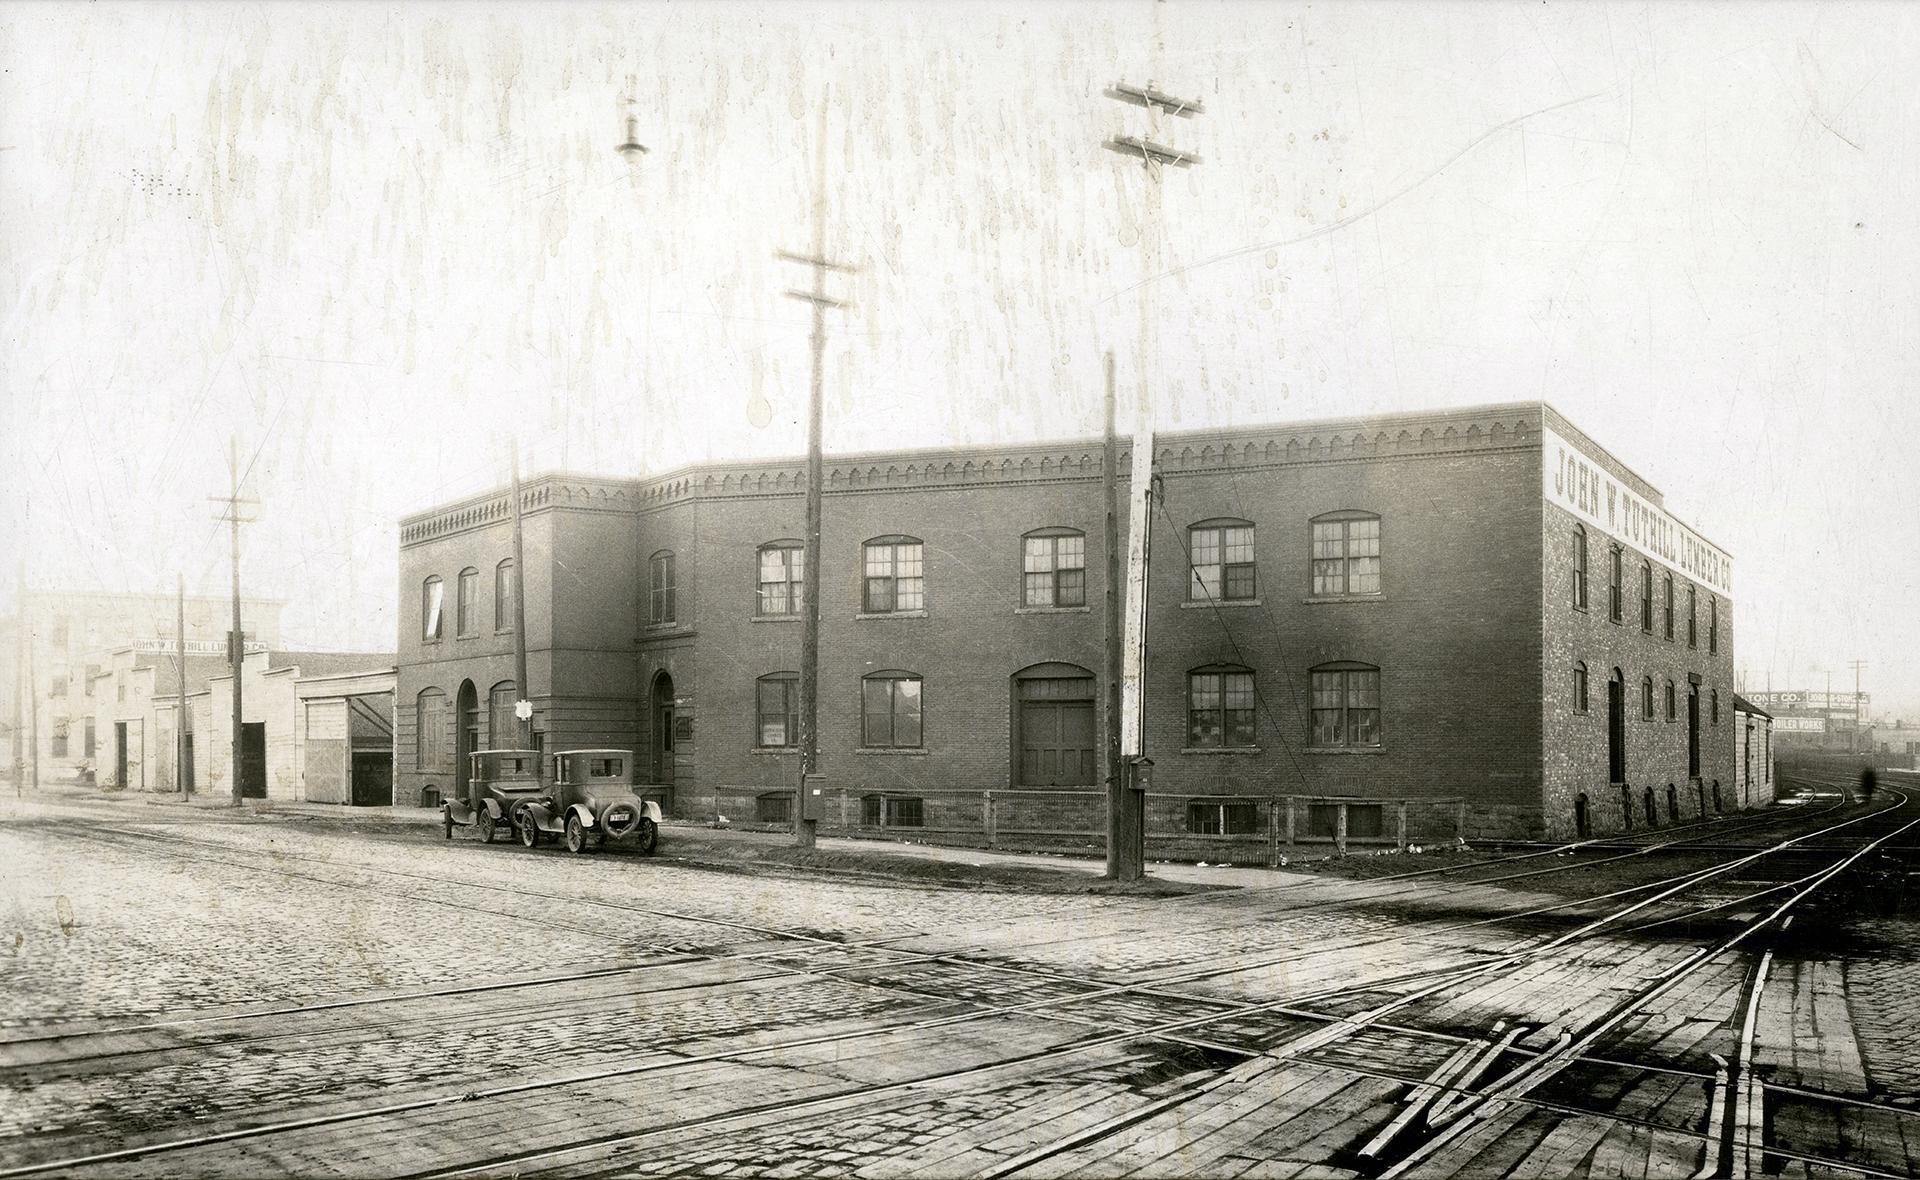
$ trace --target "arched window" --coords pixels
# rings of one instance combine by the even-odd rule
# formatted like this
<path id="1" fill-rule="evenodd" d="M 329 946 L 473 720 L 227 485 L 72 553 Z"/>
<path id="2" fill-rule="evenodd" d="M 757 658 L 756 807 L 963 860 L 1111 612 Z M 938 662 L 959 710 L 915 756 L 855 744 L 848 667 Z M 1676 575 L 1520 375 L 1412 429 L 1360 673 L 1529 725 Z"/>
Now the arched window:
<path id="1" fill-rule="evenodd" d="M 459 573 L 457 582 L 456 611 L 456 634 L 460 637 L 470 637 L 476 634 L 477 623 L 476 612 L 478 570 L 470 566 Z"/>
<path id="2" fill-rule="evenodd" d="M 1664 577 L 1664 638 L 1670 642 L 1675 638 L 1674 618 L 1674 595 L 1673 578 L 1671 573 L 1666 573 Z"/>
<path id="3" fill-rule="evenodd" d="M 1372 665 L 1345 661 L 1319 665 L 1310 670 L 1310 746 L 1317 748 L 1376 748 L 1382 745 L 1380 670 Z"/>
<path id="4" fill-rule="evenodd" d="M 651 555 L 649 562 L 649 621 L 652 626 L 670 624 L 676 621 L 675 556 L 672 550 L 660 550 Z"/>
<path id="5" fill-rule="evenodd" d="M 518 749 L 519 722 L 513 710 L 518 697 L 514 681 L 502 681 L 494 685 L 488 694 L 489 722 L 489 749 Z"/>
<path id="6" fill-rule="evenodd" d="M 442 638 L 442 612 L 444 588 L 442 579 L 436 575 L 424 579 L 422 591 L 422 616 L 421 633 L 423 641 L 436 641 Z"/>
<path id="7" fill-rule="evenodd" d="M 1189 554 L 1192 576 L 1189 586 L 1189 600 L 1200 602 L 1251 600 L 1258 596 L 1254 550 L 1254 527 L 1251 521 L 1232 519 L 1214 519 L 1189 526 Z"/>
<path id="8" fill-rule="evenodd" d="M 1666 721 L 1671 722 L 1677 721 L 1677 706 L 1675 686 L 1671 680 L 1666 680 L 1665 685 L 1665 703 Z"/>
<path id="9" fill-rule="evenodd" d="M 1687 631 L 1688 646 L 1692 648 L 1697 646 L 1697 587 L 1689 585 L 1687 589 L 1687 604 L 1688 608 Z"/>
<path id="10" fill-rule="evenodd" d="M 1022 537 L 1023 584 L 1022 589 L 1022 605 L 1029 607 L 1079 607 L 1086 603 L 1085 534 L 1062 526 L 1030 531 Z"/>
<path id="11" fill-rule="evenodd" d="M 1710 594 L 1708 599 L 1709 609 L 1709 654 L 1717 653 L 1718 641 L 1718 623 L 1717 598 Z"/>
<path id="12" fill-rule="evenodd" d="M 1588 668 L 1583 661 L 1576 661 L 1573 667 L 1573 709 L 1578 714 L 1586 714 L 1589 710 Z"/>
<path id="13" fill-rule="evenodd" d="M 878 614 L 922 611 L 925 607 L 924 592 L 923 542 L 918 538 L 896 535 L 871 539 L 863 545 L 863 613 Z"/>
<path id="14" fill-rule="evenodd" d="M 1381 593 L 1381 518 L 1376 514 L 1354 510 L 1344 510 L 1313 517 L 1310 523 L 1311 594 L 1315 596 L 1371 595 Z"/>
<path id="15" fill-rule="evenodd" d="M 862 746 L 866 748 L 920 748 L 923 744 L 923 701 L 921 676 L 907 671 L 885 670 L 862 677 Z"/>
<path id="16" fill-rule="evenodd" d="M 1573 605 L 1576 610 L 1588 610 L 1588 536 L 1583 526 L 1576 525 L 1573 531 Z"/>
<path id="17" fill-rule="evenodd" d="M 506 559 L 497 564 L 495 572 L 494 601 L 494 627 L 497 633 L 512 631 L 516 625 L 516 613 L 515 596 L 518 592 L 516 568 L 512 559 Z"/>
<path id="18" fill-rule="evenodd" d="M 1720 712 L 1717 689 L 1710 691 L 1710 710 L 1711 724 L 1718 725 L 1720 717 Z"/>
<path id="19" fill-rule="evenodd" d="M 420 691 L 416 699 L 416 768 L 425 771 L 445 771 L 448 767 L 448 699 L 445 693 L 435 687 Z"/>
<path id="20" fill-rule="evenodd" d="M 759 677 L 756 683 L 756 746 L 763 748 L 796 748 L 798 744 L 798 675 L 793 672 L 778 672 Z"/>
<path id="21" fill-rule="evenodd" d="M 1654 687 L 1652 677 L 1643 677 L 1642 688 L 1642 712 L 1643 720 L 1652 721 L 1655 715 Z"/>
<path id="22" fill-rule="evenodd" d="M 804 608 L 805 553 L 803 541 L 790 539 L 767 542 L 758 550 L 758 574 L 757 613 L 762 616 L 797 616 Z"/>
<path id="23" fill-rule="evenodd" d="M 1608 606 L 1610 622 L 1619 623 L 1623 622 L 1624 602 L 1623 573 L 1623 548 L 1618 544 L 1614 544 L 1610 546 L 1609 563 L 1609 601 Z"/>
<path id="24" fill-rule="evenodd" d="M 1256 730 L 1254 673 L 1251 669 L 1237 665 L 1217 664 L 1191 670 L 1188 675 L 1188 749 L 1254 747 Z"/>
<path id="25" fill-rule="evenodd" d="M 1651 634 L 1653 629 L 1653 576 L 1650 562 L 1643 561 L 1640 583 L 1640 624 L 1643 632 Z"/>

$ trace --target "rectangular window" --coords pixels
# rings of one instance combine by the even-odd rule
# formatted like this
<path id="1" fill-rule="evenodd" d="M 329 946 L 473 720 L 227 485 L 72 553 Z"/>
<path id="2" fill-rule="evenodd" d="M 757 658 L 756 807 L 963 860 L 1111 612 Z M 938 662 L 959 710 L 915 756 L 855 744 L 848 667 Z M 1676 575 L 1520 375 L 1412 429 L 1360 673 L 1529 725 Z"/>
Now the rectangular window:
<path id="1" fill-rule="evenodd" d="M 1085 537 L 1076 534 L 1026 537 L 1023 544 L 1023 603 L 1027 606 L 1073 607 L 1085 605 Z"/>
<path id="2" fill-rule="evenodd" d="M 1317 597 L 1380 593 L 1380 521 L 1376 518 L 1315 521 L 1311 526 L 1312 544 L 1312 594 Z"/>
<path id="3" fill-rule="evenodd" d="M 83 756 L 92 757 L 96 754 L 96 724 L 94 718 L 89 717 L 84 720 L 83 743 Z"/>
<path id="4" fill-rule="evenodd" d="M 55 757 L 64 757 L 68 755 L 69 735 L 69 722 L 65 719 L 55 719 L 53 723 L 50 754 Z"/>
<path id="5" fill-rule="evenodd" d="M 444 585 L 438 577 L 428 580 L 423 587 L 422 640 L 428 641 L 440 639 L 442 634 L 441 616 Z"/>
<path id="6" fill-rule="evenodd" d="M 1642 707 L 1643 720 L 1650 721 L 1654 720 L 1655 710 L 1652 680 L 1643 678 Z"/>
<path id="7" fill-rule="evenodd" d="M 1307 810 L 1307 834 L 1311 837 L 1333 839 L 1337 834 L 1338 813 L 1339 805 L 1330 803 L 1309 803 Z"/>
<path id="8" fill-rule="evenodd" d="M 1310 745 L 1317 748 L 1361 747 L 1368 748 L 1381 746 L 1379 691 L 1379 673 L 1377 669 L 1341 669 L 1311 672 Z"/>
<path id="9" fill-rule="evenodd" d="M 804 606 L 805 550 L 798 546 L 778 546 L 761 549 L 759 556 L 759 614 L 774 616 L 794 615 L 800 613 Z"/>
<path id="10" fill-rule="evenodd" d="M 866 677 L 862 683 L 863 715 L 862 746 L 869 748 L 919 748 L 922 743 L 923 727 L 921 681 L 918 677 Z"/>
<path id="11" fill-rule="evenodd" d="M 757 713 L 756 744 L 763 748 L 792 748 L 798 745 L 797 679 L 790 677 L 767 677 L 757 681 Z"/>
<path id="12" fill-rule="evenodd" d="M 1687 641 L 1690 648 L 1697 647 L 1697 588 L 1690 585 L 1688 589 L 1688 604 Z"/>
<path id="13" fill-rule="evenodd" d="M 1643 563 L 1641 585 L 1640 621 L 1643 632 L 1651 634 L 1653 627 L 1653 581 L 1650 563 Z"/>
<path id="14" fill-rule="evenodd" d="M 475 615 L 478 575 L 476 570 L 466 570 L 459 575 L 457 585 L 457 634 L 462 637 L 474 636 L 477 623 Z"/>
<path id="15" fill-rule="evenodd" d="M 792 819 L 793 799 L 789 792 L 762 794 L 755 799 L 755 822 L 770 824 L 781 824 L 790 823 Z"/>
<path id="16" fill-rule="evenodd" d="M 1347 833 L 1350 838 L 1378 838 L 1384 833 L 1383 808 L 1377 804 L 1347 804 Z"/>
<path id="17" fill-rule="evenodd" d="M 1674 639 L 1674 596 L 1672 574 L 1667 574 L 1664 580 L 1664 638 L 1670 642 Z"/>
<path id="18" fill-rule="evenodd" d="M 869 543 L 865 548 L 863 607 L 864 613 L 888 613 L 924 610 L 923 545 L 917 541 Z"/>
<path id="19" fill-rule="evenodd" d="M 1676 690 L 1673 682 L 1668 681 L 1665 686 L 1665 705 L 1666 721 L 1673 722 L 1677 720 Z"/>
<path id="20" fill-rule="evenodd" d="M 510 559 L 499 564 L 496 569 L 494 613 L 495 619 L 495 630 L 499 632 L 512 631 L 516 624 L 515 596 L 517 592 L 516 568 Z"/>
<path id="21" fill-rule="evenodd" d="M 1717 598 L 1709 596 L 1709 648 L 1710 654 L 1717 653 L 1718 640 L 1717 607 Z"/>
<path id="22" fill-rule="evenodd" d="M 65 697 L 68 693 L 68 677 L 63 674 L 56 674 L 51 679 L 50 696 Z"/>
<path id="23" fill-rule="evenodd" d="M 588 772 L 590 777 L 609 778 L 624 775 L 624 758 L 590 758 Z"/>
<path id="24" fill-rule="evenodd" d="M 1588 606 L 1587 579 L 1588 573 L 1588 556 L 1587 535 L 1584 529 L 1576 526 L 1574 533 L 1573 572 L 1573 606 L 1580 610 L 1586 610 Z"/>
<path id="25" fill-rule="evenodd" d="M 1575 713 L 1586 714 L 1589 708 L 1588 677 L 1586 666 L 1582 663 L 1576 663 L 1573 672 L 1573 701 Z"/>
<path id="26" fill-rule="evenodd" d="M 669 551 L 655 554 L 650 560 L 649 609 L 650 623 L 654 625 L 670 624 L 676 620 L 675 555 Z"/>
<path id="27" fill-rule="evenodd" d="M 1255 704 L 1253 672 L 1220 670 L 1190 673 L 1189 678 L 1189 731 L 1187 745 L 1191 748 L 1218 748 L 1251 747 L 1255 744 Z"/>
<path id="28" fill-rule="evenodd" d="M 1609 617 L 1611 622 L 1620 623 L 1623 619 L 1623 554 L 1620 546 L 1613 545 L 1610 552 L 1609 589 Z"/>
<path id="29" fill-rule="evenodd" d="M 1197 801 L 1189 801 L 1187 812 L 1187 832 L 1194 834 L 1219 835 L 1235 835 L 1254 834 L 1258 832 L 1258 816 L 1256 804 L 1244 801 Z"/>
<path id="30" fill-rule="evenodd" d="M 1190 599 L 1195 601 L 1248 600 L 1255 598 L 1257 589 L 1254 556 L 1254 531 L 1253 526 L 1198 526 L 1189 532 L 1193 580 L 1190 586 Z"/>

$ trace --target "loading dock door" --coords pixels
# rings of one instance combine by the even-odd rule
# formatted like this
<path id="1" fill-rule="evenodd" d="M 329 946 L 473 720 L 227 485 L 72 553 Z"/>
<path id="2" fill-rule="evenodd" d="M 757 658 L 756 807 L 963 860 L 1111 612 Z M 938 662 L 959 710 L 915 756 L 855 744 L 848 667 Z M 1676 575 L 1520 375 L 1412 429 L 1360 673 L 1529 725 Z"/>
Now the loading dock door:
<path id="1" fill-rule="evenodd" d="M 242 739 L 240 765 L 242 798 L 265 798 L 267 794 L 266 775 L 265 723 L 243 723 L 242 728 Z"/>
<path id="2" fill-rule="evenodd" d="M 1030 678 L 1018 682 L 1018 782 L 1024 786 L 1075 786 L 1096 784 L 1094 686 L 1092 678 Z"/>
<path id="3" fill-rule="evenodd" d="M 351 768 L 351 803 L 355 806 L 387 806 L 392 804 L 392 757 L 388 751 L 353 753 Z"/>

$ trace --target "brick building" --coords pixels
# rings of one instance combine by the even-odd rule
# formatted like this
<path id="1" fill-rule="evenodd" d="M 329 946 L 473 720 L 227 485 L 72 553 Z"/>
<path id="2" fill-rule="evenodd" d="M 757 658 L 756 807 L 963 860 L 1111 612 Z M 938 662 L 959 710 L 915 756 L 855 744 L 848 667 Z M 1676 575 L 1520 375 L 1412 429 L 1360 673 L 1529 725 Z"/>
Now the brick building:
<path id="1" fill-rule="evenodd" d="M 1156 766 L 1149 821 L 1159 840 L 1229 841 L 1263 833 L 1389 839 L 1404 813 L 1414 832 L 1525 835 L 1617 830 L 1733 806 L 1732 644 L 1728 558 L 1665 512 L 1660 494 L 1548 406 L 1527 404 L 1159 436 L 1152 548 L 1146 747 Z M 512 740 L 512 594 L 525 591 L 535 739 L 549 749 L 598 745 L 636 748 L 648 779 L 675 787 L 676 814 L 779 821 L 794 788 L 804 464 L 794 461 L 705 465 L 635 482 L 548 474 L 523 485 L 525 576 L 512 569 L 510 504 L 503 488 L 401 521 L 395 801 L 409 804 L 456 787 L 463 752 Z M 1099 830 L 1106 558 L 1099 441 L 828 457 L 821 571 L 821 766 L 838 801 L 829 825 L 1060 840 Z"/>

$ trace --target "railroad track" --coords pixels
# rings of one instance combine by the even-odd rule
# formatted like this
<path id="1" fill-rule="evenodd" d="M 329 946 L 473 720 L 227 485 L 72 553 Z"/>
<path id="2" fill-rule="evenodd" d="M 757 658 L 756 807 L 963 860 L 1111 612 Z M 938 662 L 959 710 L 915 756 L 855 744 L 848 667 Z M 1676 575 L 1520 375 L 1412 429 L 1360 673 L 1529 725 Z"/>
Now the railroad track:
<path id="1" fill-rule="evenodd" d="M 478 1097 L 508 1097 L 546 1088 L 571 1086 L 618 1077 L 630 1077 L 672 1068 L 685 1068 L 700 1061 L 736 1060 L 745 1057 L 809 1047 L 948 1027 L 1033 1012 L 1105 996 L 1135 994 L 1173 998 L 1204 999 L 1167 991 L 1171 985 L 1240 973 L 1263 964 L 1238 964 L 1225 968 L 1191 972 L 1142 984 L 1119 984 L 1050 972 L 1038 972 L 1000 964 L 987 964 L 988 969 L 1009 971 L 1080 984 L 1084 990 L 1077 994 L 1020 1004 L 1001 1005 L 915 1023 L 816 1038 L 804 1038 L 697 1058 L 680 1058 L 623 1069 L 526 1082 L 496 1091 L 481 1092 Z M 1383 989 L 1435 979 L 1435 969 L 1372 980 L 1362 984 L 1274 1002 L 1218 1008 L 1218 1000 L 1207 998 L 1218 1010 L 1208 1014 L 1072 1042 L 1044 1056 L 1072 1056 L 1108 1046 L 1161 1037 L 1188 1038 L 1192 1030 L 1259 1012 L 1297 1012 L 1304 1016 L 1337 1022 L 1327 1027 L 1346 1030 L 1379 1025 L 1382 1016 L 1410 1002 L 1404 995 L 1383 1011 L 1368 1011 L 1363 1019 L 1314 1013 L 1300 1005 L 1345 995 L 1378 993 Z M 411 1103 L 338 1113 L 319 1120 L 298 1120 L 207 1136 L 137 1146 L 102 1155 L 42 1163 L 0 1174 L 19 1175 L 137 1157 L 309 1127 L 376 1118 L 437 1105 L 448 1100 L 436 1097 Z M 1568 945 L 1588 933 L 1648 907 L 1687 888 L 1704 874 L 1689 874 L 1658 895 L 1634 903 L 1535 949 L 1471 968 L 1436 968 L 1445 973 L 1433 987 L 1441 989 L 1531 956 L 1547 953 Z M 921 1085 L 934 1080 L 981 1076 L 1034 1061 L 1028 1056 L 948 1072 L 899 1085 Z M 844 948 L 845 944 L 775 928 L 754 926 L 755 933 Z M 896 1087 L 865 1088 L 821 1099 L 822 1103 L 885 1092 Z M 700 1124 L 716 1126 L 743 1115 L 734 1113 Z M 1793 845 L 1815 834 L 1811 833 L 1775 845 L 1773 851 Z M 712 919 L 660 911 L 650 911 L 697 922 Z M 1873 817 L 1865 815 L 1822 831 L 1846 827 Z M 1757 853 L 1728 863 L 1737 864 L 1753 861 L 1768 853 Z M 666 1133 L 669 1128 L 653 1128 L 638 1138 Z M 952 960 L 952 956 L 924 955 L 926 961 Z M 579 1144 L 553 1149 L 562 1152 L 578 1150 Z M 518 1162 L 533 1162 L 523 1153 L 512 1158 Z M 682 1130 L 694 1129 L 693 1123 L 678 1126 Z M 918 932 L 888 941 L 919 936 Z M 1423 990 L 1416 986 L 1413 999 Z M 284 854 L 274 854 L 274 859 L 284 859 Z M 605 1140 L 592 1146 L 606 1147 Z M 735 927 L 749 924 L 724 923 Z M 795 1108 L 782 1104 L 783 1111 Z M 350 866 L 365 871 L 366 866 Z"/>

